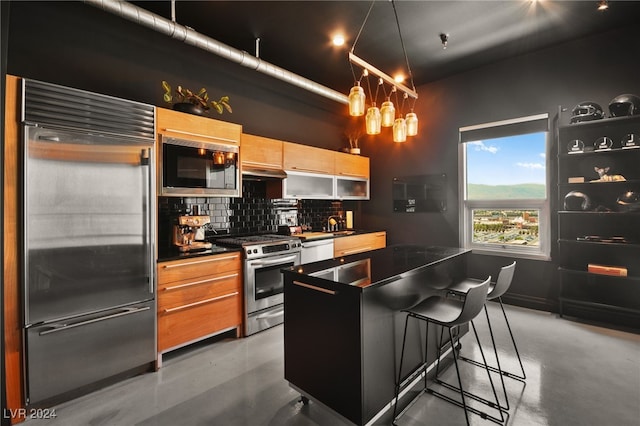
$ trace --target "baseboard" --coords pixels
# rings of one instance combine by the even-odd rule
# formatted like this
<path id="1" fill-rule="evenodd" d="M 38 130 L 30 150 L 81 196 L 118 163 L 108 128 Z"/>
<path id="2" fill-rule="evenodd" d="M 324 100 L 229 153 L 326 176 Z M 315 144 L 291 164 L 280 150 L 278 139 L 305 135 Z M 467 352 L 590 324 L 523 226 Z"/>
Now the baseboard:
<path id="1" fill-rule="evenodd" d="M 544 298 L 520 294 L 504 294 L 502 298 L 503 303 L 542 311 L 558 313 L 558 301 Z"/>

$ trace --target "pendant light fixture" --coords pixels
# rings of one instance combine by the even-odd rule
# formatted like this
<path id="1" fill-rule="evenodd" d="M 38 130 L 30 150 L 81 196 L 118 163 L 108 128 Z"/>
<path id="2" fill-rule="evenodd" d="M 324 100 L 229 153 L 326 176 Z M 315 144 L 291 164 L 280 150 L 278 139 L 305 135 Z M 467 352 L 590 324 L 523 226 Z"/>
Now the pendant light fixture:
<path id="1" fill-rule="evenodd" d="M 382 79 L 378 79 L 378 84 L 376 88 L 375 97 L 372 98 L 372 106 L 367 109 L 367 113 L 365 117 L 365 123 L 366 133 L 370 135 L 375 135 L 380 134 L 381 130 L 381 115 L 380 110 L 376 105 L 379 88 L 383 83 Z M 367 85 L 369 90 L 369 94 L 371 98 L 371 87 L 369 79 L 368 70 L 367 72 Z"/>
<path id="2" fill-rule="evenodd" d="M 405 121 L 406 121 L 406 124 L 407 136 L 413 136 L 417 135 L 418 131 L 418 121 L 417 114 L 412 111 L 408 113 L 407 113 Z"/>
<path id="3" fill-rule="evenodd" d="M 412 88 L 394 80 L 392 77 L 366 62 L 354 54 L 355 46 L 362 32 L 376 0 L 373 0 L 349 53 L 349 60 L 353 75 L 356 81 L 353 64 L 363 69 L 363 75 L 373 74 L 379 78 L 379 86 L 382 85 L 385 96 L 385 100 L 378 110 L 374 97 L 365 117 L 365 125 L 367 134 L 374 135 L 381 133 L 381 127 L 392 127 L 393 138 L 394 142 L 405 142 L 407 137 L 417 135 L 418 129 L 418 119 L 412 108 L 406 116 L 406 120 L 402 115 L 402 110 L 400 110 L 400 117 L 396 117 L 396 108 L 391 99 L 391 94 L 400 91 L 403 95 L 403 103 L 405 98 L 412 97 L 414 105 L 418 97 L 415 87 L 404 44 L 394 0 L 391 0 L 402 47 Z M 350 116 L 364 115 L 364 105 L 366 101 L 359 79 L 349 93 L 349 104 Z M 388 97 L 384 87 L 385 82 L 392 87 Z M 378 92 L 376 89 L 376 98 Z"/>
<path id="4" fill-rule="evenodd" d="M 405 142 L 407 137 L 407 127 L 406 122 L 404 118 L 400 117 L 395 119 L 393 126 L 393 142 Z"/>
<path id="5" fill-rule="evenodd" d="M 381 109 L 381 116 L 382 114 L 381 123 L 382 127 L 389 127 L 393 126 L 395 117 L 395 108 L 389 97 L 387 100 L 382 104 Z"/>
<path id="6" fill-rule="evenodd" d="M 367 113 L 365 118 L 366 128 L 366 133 L 370 135 L 375 135 L 380 134 L 381 130 L 381 113 L 379 108 L 374 105 L 368 108 Z"/>
<path id="7" fill-rule="evenodd" d="M 360 116 L 364 115 L 365 103 L 366 98 L 365 93 L 363 89 L 360 85 L 360 81 L 356 81 L 354 86 L 351 89 L 348 98 L 349 110 L 350 116 Z"/>

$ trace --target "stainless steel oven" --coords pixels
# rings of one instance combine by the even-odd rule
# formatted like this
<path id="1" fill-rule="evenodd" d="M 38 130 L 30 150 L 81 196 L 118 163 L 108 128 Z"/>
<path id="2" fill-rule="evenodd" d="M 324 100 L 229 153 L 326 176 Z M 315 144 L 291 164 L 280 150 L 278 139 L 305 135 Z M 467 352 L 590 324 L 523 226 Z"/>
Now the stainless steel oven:
<path id="1" fill-rule="evenodd" d="M 281 269 L 299 264 L 301 260 L 301 243 L 299 239 L 287 236 L 272 234 L 219 239 L 215 242 L 219 244 L 242 247 L 244 255 L 245 331 L 245 335 L 250 335 L 282 323 L 284 318 L 283 296 L 284 284 Z"/>

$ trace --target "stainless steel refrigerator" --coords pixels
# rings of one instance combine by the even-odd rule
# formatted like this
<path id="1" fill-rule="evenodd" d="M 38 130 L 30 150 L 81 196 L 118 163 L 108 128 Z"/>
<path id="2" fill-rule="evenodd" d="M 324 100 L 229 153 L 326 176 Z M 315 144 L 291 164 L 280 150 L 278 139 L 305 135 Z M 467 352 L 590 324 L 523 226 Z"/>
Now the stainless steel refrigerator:
<path id="1" fill-rule="evenodd" d="M 24 283 L 25 388 L 27 405 L 38 405 L 76 395 L 110 379 L 151 365 L 156 358 L 154 276 L 154 159 L 155 110 L 152 106 L 32 80 L 23 80 L 24 179 L 23 183 Z"/>

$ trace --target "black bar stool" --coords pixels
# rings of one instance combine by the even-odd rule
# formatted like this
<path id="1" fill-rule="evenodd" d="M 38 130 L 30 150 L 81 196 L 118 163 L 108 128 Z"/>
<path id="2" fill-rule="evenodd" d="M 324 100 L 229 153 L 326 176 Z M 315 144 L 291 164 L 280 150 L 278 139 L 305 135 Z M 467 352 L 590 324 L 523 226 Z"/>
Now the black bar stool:
<path id="1" fill-rule="evenodd" d="M 437 296 L 428 298 L 410 309 L 403 310 L 407 315 L 405 321 L 403 340 L 398 377 L 396 384 L 393 422 L 395 426 L 398 417 L 397 410 L 399 396 L 408 322 L 410 317 L 426 322 L 425 345 L 428 341 L 428 335 L 429 323 L 433 323 L 448 329 L 450 342 L 453 346 L 453 337 L 452 328 L 471 322 L 481 311 L 486 301 L 491 277 L 488 277 L 485 281 L 469 286 L 463 301 L 459 300 Z M 452 351 L 457 375 L 459 388 L 453 388 L 460 393 L 461 401 L 459 401 L 432 389 L 427 386 L 427 356 L 425 347 L 424 363 L 422 367 L 424 376 L 424 391 L 464 409 L 467 425 L 469 425 L 468 412 L 472 412 L 482 417 L 500 424 L 505 420 L 502 411 L 498 409 L 499 419 L 468 405 L 465 400 L 465 396 L 469 396 L 468 392 L 464 391 L 461 380 L 456 351 Z M 487 368 L 487 373 L 497 405 L 499 407 L 498 398 L 489 369 Z M 475 327 L 471 325 L 486 367 L 486 362 Z"/>
<path id="2" fill-rule="evenodd" d="M 515 262 L 501 268 L 495 283 L 490 283 L 487 300 L 498 300 L 501 308 L 520 367 L 522 375 L 505 371 L 502 369 L 495 342 L 493 330 L 487 308 L 485 303 L 484 309 L 487 322 L 496 360 L 497 367 L 489 366 L 488 368 L 493 372 L 500 374 L 505 400 L 505 406 L 501 406 L 502 409 L 509 410 L 509 404 L 505 384 L 502 376 L 508 377 L 523 382 L 527 379 L 521 358 L 502 302 L 501 297 L 510 287 L 515 272 L 516 262 Z M 470 288 L 478 285 L 482 280 L 468 278 L 448 288 L 449 292 L 460 296 L 465 294 Z M 484 364 L 472 359 L 459 355 L 459 359 L 466 361 L 477 366 L 484 367 Z M 460 349 L 460 344 L 457 348 Z"/>
<path id="3" fill-rule="evenodd" d="M 524 382 L 526 379 L 526 375 L 517 345 L 507 316 L 502 301 L 501 296 L 508 291 L 513 279 L 516 265 L 516 260 L 515 262 L 501 268 L 496 283 L 491 283 L 489 287 L 489 292 L 487 296 L 487 300 L 498 300 L 500 305 L 513 346 L 517 358 L 520 366 L 521 374 L 513 373 L 501 370 L 501 375 Z M 469 285 L 476 285 L 482 280 L 467 279 L 449 288 L 448 290 L 455 293 L 465 293 Z M 485 311 L 492 341 L 493 341 L 493 331 L 485 304 Z M 476 361 L 465 358 L 461 356 L 460 359 L 473 363 L 481 365 Z M 498 369 L 490 366 L 490 370 L 498 373 Z"/>

